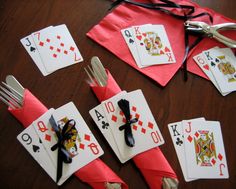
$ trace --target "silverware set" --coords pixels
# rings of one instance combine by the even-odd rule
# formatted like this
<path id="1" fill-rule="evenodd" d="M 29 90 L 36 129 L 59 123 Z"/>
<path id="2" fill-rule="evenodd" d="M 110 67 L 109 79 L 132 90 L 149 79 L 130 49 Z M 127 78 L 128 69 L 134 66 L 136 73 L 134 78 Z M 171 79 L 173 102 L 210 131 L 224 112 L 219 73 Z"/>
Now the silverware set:
<path id="1" fill-rule="evenodd" d="M 1 101 L 9 107 L 10 107 L 13 109 L 21 108 L 23 105 L 23 99 L 24 89 L 22 85 L 18 82 L 14 76 L 10 75 L 9 74 L 6 78 L 6 82 L 2 82 L 2 85 L 0 85 L 0 101 Z"/>
<path id="2" fill-rule="evenodd" d="M 88 65 L 86 69 L 86 66 L 84 69 L 87 74 L 89 78 L 89 84 L 92 84 L 94 86 L 99 86 L 103 87 L 107 85 L 107 79 L 108 77 L 104 67 L 103 66 L 101 62 L 98 57 L 94 56 L 91 60 L 91 65 Z"/>
<path id="3" fill-rule="evenodd" d="M 22 107 L 23 106 L 23 102 L 24 88 L 17 80 L 14 76 L 10 75 L 8 75 L 5 82 L 2 82 L 1 86 L 0 84 L 0 101 L 1 101 L 9 107 L 13 109 L 17 109 Z M 91 65 L 88 65 L 86 69 L 85 67 L 84 69 L 87 74 L 89 78 L 89 83 L 95 86 L 99 86 L 103 87 L 107 85 L 107 79 L 108 77 L 104 67 L 98 57 L 94 56 L 91 60 Z"/>

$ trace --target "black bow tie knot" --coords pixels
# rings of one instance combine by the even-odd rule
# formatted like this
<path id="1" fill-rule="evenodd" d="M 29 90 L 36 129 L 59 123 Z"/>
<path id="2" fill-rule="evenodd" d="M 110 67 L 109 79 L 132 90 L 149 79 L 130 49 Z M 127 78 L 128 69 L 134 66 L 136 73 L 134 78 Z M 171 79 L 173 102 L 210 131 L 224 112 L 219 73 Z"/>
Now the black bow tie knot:
<path id="1" fill-rule="evenodd" d="M 135 123 L 139 120 L 137 118 L 131 119 L 130 110 L 129 101 L 125 100 L 126 99 L 122 99 L 118 101 L 118 105 L 124 114 L 126 119 L 126 123 L 123 125 L 119 127 L 120 132 L 121 131 L 124 130 L 124 136 L 126 144 L 130 147 L 134 147 L 135 146 L 135 142 L 132 132 L 131 124 Z"/>

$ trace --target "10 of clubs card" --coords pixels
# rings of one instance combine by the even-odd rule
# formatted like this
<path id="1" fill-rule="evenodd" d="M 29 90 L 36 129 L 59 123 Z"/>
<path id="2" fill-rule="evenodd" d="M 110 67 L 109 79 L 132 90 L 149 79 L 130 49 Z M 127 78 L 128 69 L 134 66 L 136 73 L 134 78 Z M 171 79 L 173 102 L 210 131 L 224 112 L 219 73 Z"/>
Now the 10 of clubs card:
<path id="1" fill-rule="evenodd" d="M 226 159 L 224 148 L 223 140 L 219 121 L 203 121 L 201 120 L 193 121 L 183 121 L 182 126 L 184 137 L 185 152 L 187 173 L 189 178 L 227 178 L 229 177 L 228 173 L 228 169 Z"/>
<path id="2" fill-rule="evenodd" d="M 141 64 L 144 66 L 149 65 L 154 65 L 163 64 L 174 63 L 176 62 L 170 43 L 168 39 L 167 34 L 163 25 L 145 25 L 141 26 L 132 26 L 134 38 L 136 45 Z"/>

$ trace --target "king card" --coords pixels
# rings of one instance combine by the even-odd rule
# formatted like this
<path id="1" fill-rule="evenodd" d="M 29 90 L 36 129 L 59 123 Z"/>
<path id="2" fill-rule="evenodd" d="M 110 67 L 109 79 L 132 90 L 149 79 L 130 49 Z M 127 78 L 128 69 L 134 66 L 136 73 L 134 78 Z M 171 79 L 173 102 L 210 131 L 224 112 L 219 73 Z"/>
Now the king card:
<path id="1" fill-rule="evenodd" d="M 188 178 L 186 166 L 185 148 L 184 147 L 184 139 L 182 127 L 182 122 L 174 122 L 176 123 L 172 123 L 168 124 L 168 127 L 171 137 L 176 153 L 182 170 L 185 181 L 188 182 L 194 180 L 196 179 L 194 179 Z M 192 119 L 191 121 L 201 120 L 204 121 L 206 120 L 203 118 L 198 118 L 196 119 Z M 190 121 L 189 119 L 188 121 Z"/>
<path id="2" fill-rule="evenodd" d="M 236 90 L 236 59 L 234 55 L 229 56 L 230 52 L 226 53 L 228 52 L 223 51 L 223 53 L 221 49 L 212 49 L 208 51 L 204 51 L 204 55 L 207 61 L 211 71 L 222 93 L 228 93 Z M 229 48 L 228 51 L 231 51 Z"/>
<path id="3" fill-rule="evenodd" d="M 220 123 L 216 121 L 206 121 L 199 120 L 195 121 L 182 121 L 183 126 L 184 140 L 185 149 L 186 163 L 187 173 L 189 178 L 227 178 L 229 177 L 227 164 L 224 147 L 222 135 L 220 125 Z"/>
<path id="4" fill-rule="evenodd" d="M 133 29 L 133 33 L 138 53 L 140 58 L 140 62 L 143 66 L 150 65 L 156 65 L 163 64 L 176 63 L 175 58 L 169 41 L 164 27 L 163 25 L 145 25 L 143 26 L 136 26 L 132 27 Z"/>

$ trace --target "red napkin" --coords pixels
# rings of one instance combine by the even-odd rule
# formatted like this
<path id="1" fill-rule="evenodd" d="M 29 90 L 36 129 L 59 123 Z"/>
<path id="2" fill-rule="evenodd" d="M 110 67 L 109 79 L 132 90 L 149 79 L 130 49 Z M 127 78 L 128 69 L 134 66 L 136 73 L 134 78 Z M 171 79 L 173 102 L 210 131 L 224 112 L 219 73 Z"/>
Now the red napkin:
<path id="1" fill-rule="evenodd" d="M 152 10 L 124 3 L 122 3 L 105 17 L 86 34 L 89 37 L 110 51 L 122 60 L 131 66 L 154 80 L 162 86 L 166 85 L 181 66 L 185 52 L 184 37 L 184 32 L 183 21 L 175 18 L 160 11 Z M 165 28 L 173 51 L 176 59 L 176 63 L 167 65 L 155 66 L 140 69 L 137 66 L 125 42 L 120 31 L 122 29 L 136 25 L 149 24 L 147 23 L 156 24 L 162 24 Z M 217 45 L 222 47 L 222 44 L 210 38 L 203 40 L 190 54 L 188 60 L 188 70 L 203 77 L 206 77 L 202 71 L 195 63 L 191 56 L 198 54 L 197 53 Z M 191 5 L 195 7 L 195 11 L 194 15 L 204 12 L 208 12 L 212 15 L 214 20 L 213 24 L 228 22 L 234 22 L 234 21 L 219 14 L 210 9 L 201 7 L 195 3 L 184 0 L 176 0 L 177 3 L 182 4 Z M 199 21 L 210 22 L 206 15 L 205 16 L 194 19 Z M 236 39 L 234 32 L 230 31 L 231 32 L 226 32 L 227 36 Z M 171 9 L 175 12 L 179 12 L 182 10 L 175 9 Z M 147 0 L 144 0 L 141 2 L 151 2 Z M 160 2 L 157 0 L 152 0 L 152 2 Z M 189 41 L 193 41 L 193 36 Z"/>
<path id="2" fill-rule="evenodd" d="M 161 189 L 162 185 L 162 178 L 165 177 L 173 178 L 177 178 L 176 174 L 175 173 L 171 167 L 161 151 L 158 147 L 152 149 L 139 154 L 132 158 L 138 168 L 139 168 L 146 180 L 146 181 L 151 189 Z M 106 71 L 108 75 L 108 82 L 106 87 L 91 86 L 92 89 L 99 100 L 100 101 L 102 101 L 108 99 L 121 91 L 121 90 L 116 82 L 108 70 L 106 70 Z"/>
<path id="3" fill-rule="evenodd" d="M 76 172 L 73 174 L 77 177 L 82 180 L 82 181 L 87 183 L 95 189 L 106 189 L 106 185 L 105 187 L 106 182 L 112 183 L 114 182 L 123 184 L 122 185 L 122 189 L 128 189 L 128 186 L 101 160 L 98 158 L 80 169 Z M 25 89 L 24 94 L 24 98 L 23 107 L 19 109 L 13 109 L 9 107 L 8 109 L 12 115 L 16 117 L 23 125 L 25 128 L 28 126 L 35 120 L 43 114 L 48 110 L 29 90 Z"/>

